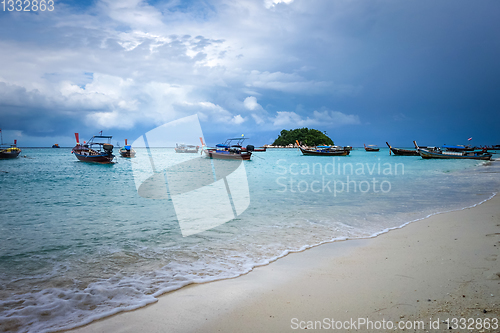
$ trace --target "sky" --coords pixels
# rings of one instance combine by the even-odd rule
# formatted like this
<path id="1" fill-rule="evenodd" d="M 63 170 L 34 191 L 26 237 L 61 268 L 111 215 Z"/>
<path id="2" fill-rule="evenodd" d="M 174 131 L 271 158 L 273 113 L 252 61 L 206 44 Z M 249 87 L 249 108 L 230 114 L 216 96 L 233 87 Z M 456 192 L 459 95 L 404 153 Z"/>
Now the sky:
<path id="1" fill-rule="evenodd" d="M 54 1 L 53 11 L 18 11 L 0 7 L 0 125 L 5 143 L 17 139 L 20 147 L 50 146 L 55 143 L 69 147 L 74 145 L 74 132 L 87 139 L 101 131 L 123 145 L 125 137 L 131 141 L 160 125 L 197 113 L 207 143 L 212 146 L 230 137 L 245 135 L 256 146 L 273 143 L 282 129 L 308 127 L 324 131 L 339 145 L 361 146 L 365 143 L 385 146 L 386 140 L 394 146 L 409 147 L 415 139 L 420 145 L 466 144 L 485 145 L 500 144 L 500 45 L 500 1 L 494 0 L 178 0 L 167 1 L 110 0 Z"/>

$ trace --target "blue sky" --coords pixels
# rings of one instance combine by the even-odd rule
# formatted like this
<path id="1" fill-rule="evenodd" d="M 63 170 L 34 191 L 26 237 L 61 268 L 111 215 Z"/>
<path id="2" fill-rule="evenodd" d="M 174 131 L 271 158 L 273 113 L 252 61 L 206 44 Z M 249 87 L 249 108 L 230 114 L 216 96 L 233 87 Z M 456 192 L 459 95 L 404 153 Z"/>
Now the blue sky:
<path id="1" fill-rule="evenodd" d="M 475 145 L 500 144 L 500 47 L 499 0 L 445 0 L 277 0 L 109 1 L 94 0 L 90 1 L 56 1 L 54 12 L 0 12 L 0 126 L 5 141 L 18 140 L 20 146 L 49 146 L 56 142 L 63 146 L 73 146 L 75 131 L 85 138 L 102 131 L 122 143 L 124 138 L 131 140 L 164 123 L 198 113 L 206 140 L 211 145 L 245 133 L 255 145 L 271 143 L 282 129 L 309 127 L 326 131 L 337 144 L 356 146 L 367 144 L 410 146 L 413 139 L 424 145 L 465 144 L 470 136 Z"/>

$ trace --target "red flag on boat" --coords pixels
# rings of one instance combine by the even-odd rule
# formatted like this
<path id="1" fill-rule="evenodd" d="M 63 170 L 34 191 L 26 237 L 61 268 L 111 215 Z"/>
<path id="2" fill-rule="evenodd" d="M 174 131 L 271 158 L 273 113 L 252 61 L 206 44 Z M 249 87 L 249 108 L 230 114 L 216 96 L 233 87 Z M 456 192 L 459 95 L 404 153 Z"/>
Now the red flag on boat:
<path id="1" fill-rule="evenodd" d="M 472 139 L 472 137 L 468 138 L 468 141 L 471 141 Z"/>

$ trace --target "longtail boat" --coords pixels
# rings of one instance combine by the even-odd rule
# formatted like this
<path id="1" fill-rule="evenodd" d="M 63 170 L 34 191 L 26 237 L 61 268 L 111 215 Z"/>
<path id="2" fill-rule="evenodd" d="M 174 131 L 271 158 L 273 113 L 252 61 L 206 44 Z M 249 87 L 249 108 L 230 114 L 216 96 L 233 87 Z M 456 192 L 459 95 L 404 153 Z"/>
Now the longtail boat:
<path id="1" fill-rule="evenodd" d="M 310 148 L 308 149 L 302 148 L 297 139 L 296 142 L 300 151 L 301 151 L 303 155 L 308 156 L 314 155 L 315 156 L 346 156 L 350 154 L 350 149 L 345 149 L 345 147 L 329 146 L 317 146 L 314 148 Z"/>
<path id="2" fill-rule="evenodd" d="M 249 139 L 242 137 L 238 138 L 227 139 L 225 143 L 221 144 L 217 144 L 215 148 L 208 148 L 204 143 L 202 138 L 200 138 L 202 145 L 202 152 L 204 152 L 206 156 L 215 159 L 250 160 L 254 147 L 253 145 L 248 145 L 243 149 L 242 144 L 244 140 Z"/>
<path id="3" fill-rule="evenodd" d="M 190 145 L 180 144 L 176 144 L 175 151 L 177 153 L 198 153 L 199 149 L 199 146 Z"/>
<path id="4" fill-rule="evenodd" d="M 408 149 L 396 148 L 392 147 L 387 141 L 386 143 L 390 150 L 390 152 L 394 153 L 394 155 L 407 156 L 418 156 L 420 155 L 417 150 Z"/>
<path id="5" fill-rule="evenodd" d="M 267 148 L 265 147 L 257 147 L 252 151 L 257 152 L 266 152 Z M 242 147 L 243 150 L 246 150 L 246 148 Z"/>
<path id="6" fill-rule="evenodd" d="M 128 145 L 127 139 L 125 139 L 125 145 L 122 147 L 121 147 L 119 151 L 121 156 L 127 158 L 131 158 L 135 157 L 136 153 L 136 151 L 130 146 L 132 145 Z"/>
<path id="7" fill-rule="evenodd" d="M 379 148 L 375 145 L 368 145 L 367 147 L 365 143 L 364 145 L 365 151 L 370 152 L 378 152 L 379 150 Z"/>
<path id="8" fill-rule="evenodd" d="M 490 146 L 475 147 L 476 150 L 500 150 L 500 145 L 494 145 Z"/>
<path id="9" fill-rule="evenodd" d="M 0 159 L 12 159 L 18 157 L 22 150 L 17 147 L 17 140 L 14 140 L 14 144 L 11 144 L 10 147 L 2 147 L 4 146 L 8 146 L 3 143 L 3 135 L 1 129 L 0 130 Z"/>
<path id="10" fill-rule="evenodd" d="M 77 142 L 76 146 L 73 148 L 72 153 L 76 156 L 78 160 L 86 162 L 105 163 L 113 163 L 114 156 L 113 153 L 113 145 L 109 142 L 111 142 L 112 136 L 104 136 L 102 135 L 94 136 L 87 142 L 80 144 L 79 139 L 79 134 L 75 133 L 76 142 Z M 101 142 L 106 140 L 108 142 Z"/>
<path id="11" fill-rule="evenodd" d="M 426 149 L 418 147 L 417 143 L 414 140 L 414 144 L 421 157 L 425 159 L 463 159 L 486 160 L 491 160 L 492 154 L 485 151 L 465 151 L 459 152 L 447 151 L 443 151 L 438 147 L 427 147 Z"/>
<path id="12" fill-rule="evenodd" d="M 17 140 L 14 140 L 14 144 L 11 144 L 10 147 L 1 147 L 6 145 L 3 144 L 3 137 L 0 146 L 0 159 L 12 159 L 18 157 L 22 150 L 17 147 Z"/>

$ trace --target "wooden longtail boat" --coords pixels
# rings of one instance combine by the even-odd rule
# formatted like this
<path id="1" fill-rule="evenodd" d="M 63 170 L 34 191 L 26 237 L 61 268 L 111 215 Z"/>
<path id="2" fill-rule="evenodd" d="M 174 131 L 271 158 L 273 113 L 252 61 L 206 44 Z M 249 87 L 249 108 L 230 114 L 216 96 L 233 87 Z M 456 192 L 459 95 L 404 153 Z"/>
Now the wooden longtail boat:
<path id="1" fill-rule="evenodd" d="M 0 146 L 0 159 L 12 159 L 18 157 L 18 156 L 21 152 L 21 148 L 20 150 L 17 146 L 17 139 L 16 141 L 15 139 L 14 144 L 10 145 L 10 147 L 1 147 L 1 145 L 5 145 L 2 143 Z"/>
<path id="2" fill-rule="evenodd" d="M 258 148 L 254 148 L 254 150 L 252 151 L 257 152 L 266 152 L 266 149 L 268 148 L 264 147 L 260 147 Z"/>
<path id="3" fill-rule="evenodd" d="M 85 162 L 104 163 L 113 163 L 114 156 L 113 153 L 113 145 L 110 143 L 112 136 L 93 136 L 88 142 L 83 144 L 83 145 L 79 143 L 79 136 L 77 132 L 75 135 L 77 145 L 73 148 L 72 153 L 76 156 L 78 160 Z M 96 139 L 107 139 L 108 143 L 96 141 Z"/>
<path id="4" fill-rule="evenodd" d="M 203 147 L 202 152 L 204 152 L 206 156 L 215 159 L 220 159 L 243 160 L 250 160 L 254 147 L 253 145 L 247 145 L 243 150 L 241 144 L 242 142 L 248 138 L 243 138 L 239 138 L 227 139 L 224 144 L 217 144 L 215 148 L 210 148 L 206 147 L 204 143 L 202 138 L 200 138 Z"/>
<path id="5" fill-rule="evenodd" d="M 199 149 L 199 146 L 190 145 L 180 144 L 176 144 L 175 151 L 177 153 L 198 153 Z"/>
<path id="6" fill-rule="evenodd" d="M 296 142 L 300 151 L 301 151 L 303 155 L 308 156 L 346 156 L 350 154 L 350 149 L 346 149 L 341 147 L 335 148 L 337 147 L 327 146 L 318 146 L 314 149 L 306 149 L 302 148 L 297 140 L 296 141 Z"/>
<path id="7" fill-rule="evenodd" d="M 390 148 L 390 152 L 394 153 L 394 155 L 407 156 L 418 156 L 420 155 L 417 150 L 405 149 L 399 148 L 395 148 L 391 146 L 387 141 L 386 143 L 389 148 Z"/>
<path id="8" fill-rule="evenodd" d="M 491 160 L 492 154 L 484 151 L 467 151 L 457 152 L 447 151 L 443 151 L 438 147 L 427 147 L 426 149 L 418 147 L 417 143 L 414 140 L 414 144 L 421 157 L 425 159 L 463 159 L 486 160 Z"/>
<path id="9" fill-rule="evenodd" d="M 121 147 L 119 151 L 121 156 L 127 158 L 131 158 L 135 157 L 136 153 L 136 151 L 131 147 L 132 146 L 127 144 L 127 139 L 125 139 L 125 146 Z"/>
<path id="10" fill-rule="evenodd" d="M 18 157 L 22 150 L 17 147 L 17 140 L 14 140 L 14 144 L 11 144 L 10 147 L 3 147 L 1 146 L 6 146 L 3 142 L 3 135 L 1 129 L 0 130 L 0 159 L 12 159 Z"/>
<path id="11" fill-rule="evenodd" d="M 365 143 L 364 145 L 365 151 L 370 152 L 378 152 L 379 150 L 379 148 L 374 145 L 368 145 L 367 147 Z"/>

